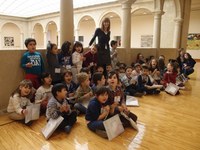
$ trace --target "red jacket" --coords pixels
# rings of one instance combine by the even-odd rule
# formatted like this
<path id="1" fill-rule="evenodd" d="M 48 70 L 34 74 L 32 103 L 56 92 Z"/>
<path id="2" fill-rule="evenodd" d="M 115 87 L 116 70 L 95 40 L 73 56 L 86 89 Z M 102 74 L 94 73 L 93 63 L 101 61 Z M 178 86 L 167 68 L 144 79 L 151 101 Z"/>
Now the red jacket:
<path id="1" fill-rule="evenodd" d="M 176 82 L 177 73 L 176 72 L 170 73 L 166 72 L 167 73 L 164 73 L 163 81 L 164 83 L 162 84 L 166 87 L 169 82 L 170 84 L 170 82 L 175 84 Z"/>

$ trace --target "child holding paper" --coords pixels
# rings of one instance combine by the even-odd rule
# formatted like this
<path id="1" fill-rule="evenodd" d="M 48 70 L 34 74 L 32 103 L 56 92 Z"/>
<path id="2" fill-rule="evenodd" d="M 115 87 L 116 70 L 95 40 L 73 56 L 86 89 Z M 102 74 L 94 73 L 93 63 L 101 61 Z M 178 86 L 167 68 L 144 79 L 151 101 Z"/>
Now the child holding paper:
<path id="1" fill-rule="evenodd" d="M 75 94 L 76 100 L 75 100 L 76 102 L 74 106 L 74 107 L 77 111 L 79 115 L 79 113 L 85 114 L 86 113 L 86 109 L 89 103 L 89 102 L 93 95 L 92 88 L 91 90 L 90 84 L 89 77 L 87 73 L 83 72 L 78 74 L 77 73 L 77 78 L 79 85 L 79 87 L 77 89 Z"/>
<path id="2" fill-rule="evenodd" d="M 115 71 L 111 71 L 108 75 L 108 86 L 110 90 L 109 96 L 107 102 L 106 100 L 105 107 L 107 104 L 110 108 L 110 116 L 115 116 L 113 115 L 119 114 L 120 118 L 120 119 L 122 122 L 124 127 L 128 127 L 132 126 L 132 125 L 129 120 L 128 120 L 122 115 L 121 115 L 122 113 L 131 118 L 134 124 L 134 128 L 137 130 L 136 122 L 137 120 L 137 116 L 129 110 L 128 109 L 125 103 L 125 99 L 123 91 L 118 85 L 119 81 L 119 77 L 117 73 Z"/>
<path id="3" fill-rule="evenodd" d="M 62 116 L 64 119 L 58 127 L 58 128 L 63 129 L 64 129 L 66 133 L 68 133 L 70 132 L 72 127 L 75 123 L 77 119 L 76 120 L 77 114 L 76 112 L 71 110 L 70 107 L 65 98 L 66 98 L 67 91 L 65 85 L 61 83 L 57 83 L 59 84 L 55 84 L 52 89 L 52 93 L 53 97 L 49 100 L 47 107 L 46 115 L 48 120 L 51 118 L 54 119 L 59 118 L 57 117 Z"/>
<path id="4" fill-rule="evenodd" d="M 31 81 L 26 79 L 21 81 L 18 87 L 11 95 L 7 109 L 7 112 L 10 113 L 9 116 L 10 119 L 15 120 L 21 120 L 24 124 L 25 118 L 25 116 L 27 113 L 26 107 L 30 105 L 31 105 L 30 99 L 29 98 L 31 94 L 31 91 L 33 86 Z"/>
<path id="5" fill-rule="evenodd" d="M 90 102 L 87 109 L 85 118 L 87 122 L 87 126 L 89 129 L 102 137 L 107 138 L 107 136 L 103 122 L 107 117 L 109 115 L 110 107 L 108 106 L 103 107 L 102 104 L 103 104 L 107 101 L 109 92 L 109 89 L 107 87 L 103 86 L 96 90 L 95 96 Z"/>

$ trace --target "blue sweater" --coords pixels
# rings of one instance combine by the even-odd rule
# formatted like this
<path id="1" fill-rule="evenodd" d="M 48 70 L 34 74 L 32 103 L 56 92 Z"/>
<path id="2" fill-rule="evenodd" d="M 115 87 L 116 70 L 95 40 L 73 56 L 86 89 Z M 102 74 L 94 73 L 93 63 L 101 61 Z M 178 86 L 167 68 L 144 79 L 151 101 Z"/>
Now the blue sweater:
<path id="1" fill-rule="evenodd" d="M 92 99 L 89 104 L 86 112 L 85 119 L 88 121 L 96 121 L 101 114 L 101 110 L 102 106 L 100 102 L 98 101 L 96 97 Z"/>
<path id="2" fill-rule="evenodd" d="M 40 53 L 38 52 L 31 53 L 28 51 L 24 53 L 21 60 L 21 67 L 25 70 L 26 74 L 40 75 L 43 71 L 44 73 L 44 64 L 43 59 Z M 33 66 L 31 68 L 27 68 L 26 65 L 28 63 L 32 63 Z"/>

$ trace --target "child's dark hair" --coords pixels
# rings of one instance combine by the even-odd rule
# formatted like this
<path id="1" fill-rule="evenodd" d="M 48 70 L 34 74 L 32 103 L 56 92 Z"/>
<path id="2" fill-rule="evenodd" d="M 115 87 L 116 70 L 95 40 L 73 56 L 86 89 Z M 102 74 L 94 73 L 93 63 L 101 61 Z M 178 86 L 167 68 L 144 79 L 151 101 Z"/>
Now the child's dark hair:
<path id="1" fill-rule="evenodd" d="M 62 45 L 61 48 L 61 52 L 64 56 L 68 56 L 71 55 L 70 50 L 71 43 L 69 41 L 65 41 Z"/>
<path id="2" fill-rule="evenodd" d="M 32 38 L 27 38 L 24 43 L 26 47 L 27 47 L 30 42 L 35 42 L 36 45 L 36 40 Z"/>
<path id="3" fill-rule="evenodd" d="M 50 76 L 50 73 L 47 72 L 43 72 L 40 76 L 41 83 L 44 84 L 44 80 L 45 78 Z"/>
<path id="4" fill-rule="evenodd" d="M 81 42 L 77 41 L 74 43 L 73 50 L 74 53 L 76 51 L 76 47 L 81 47 L 82 48 L 81 53 L 83 52 L 83 46 Z"/>
<path id="5" fill-rule="evenodd" d="M 111 47 L 116 44 L 117 44 L 117 41 L 113 40 L 110 42 Z"/>
<path id="6" fill-rule="evenodd" d="M 130 66 L 127 66 L 125 69 L 125 71 L 128 69 L 134 69 Z"/>
<path id="7" fill-rule="evenodd" d="M 97 82 L 101 80 L 103 75 L 103 74 L 99 72 L 95 72 L 93 75 L 92 80 L 95 85 L 97 85 Z"/>
<path id="8" fill-rule="evenodd" d="M 104 86 L 100 86 L 102 87 L 98 87 L 96 90 L 95 94 L 97 97 L 101 95 L 101 94 L 105 94 L 105 93 L 109 94 L 110 91 L 108 87 Z"/>
<path id="9" fill-rule="evenodd" d="M 90 73 L 90 69 L 86 67 L 82 67 L 84 68 L 81 68 L 80 73 L 83 72 L 87 73 L 88 75 Z"/>
<path id="10" fill-rule="evenodd" d="M 21 96 L 21 92 L 20 87 L 27 87 L 31 89 L 32 89 L 33 85 L 31 81 L 32 80 L 23 79 L 25 80 L 23 80 L 20 82 L 18 88 L 17 86 L 17 90 L 16 88 L 12 93 L 11 96 L 15 96 L 13 95 L 17 93 Z M 30 91 L 29 95 L 25 96 L 28 97 L 32 94 Z"/>
<path id="11" fill-rule="evenodd" d="M 62 74 L 62 78 L 64 82 L 65 75 L 68 74 L 71 76 L 73 76 L 72 71 L 68 70 L 67 70 Z"/>
<path id="12" fill-rule="evenodd" d="M 116 76 L 118 80 L 118 83 L 120 81 L 119 76 L 117 72 L 113 70 L 114 71 L 110 71 L 108 75 L 108 78 L 112 78 L 112 76 L 116 74 Z"/>
<path id="13" fill-rule="evenodd" d="M 53 96 L 56 97 L 57 96 L 57 92 L 61 92 L 62 89 L 66 89 L 66 86 L 65 85 L 61 83 L 58 83 L 53 86 L 51 91 Z"/>
<path id="14" fill-rule="evenodd" d="M 145 64 L 142 65 L 142 71 L 144 69 L 149 70 L 149 67 Z"/>

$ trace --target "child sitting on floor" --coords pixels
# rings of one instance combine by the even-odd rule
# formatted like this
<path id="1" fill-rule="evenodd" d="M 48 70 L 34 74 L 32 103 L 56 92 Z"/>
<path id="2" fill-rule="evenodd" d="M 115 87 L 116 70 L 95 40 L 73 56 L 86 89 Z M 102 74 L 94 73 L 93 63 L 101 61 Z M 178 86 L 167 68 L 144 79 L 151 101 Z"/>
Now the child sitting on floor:
<path id="1" fill-rule="evenodd" d="M 46 111 L 46 109 L 48 101 L 52 96 L 51 91 L 52 87 L 53 87 L 51 83 L 52 83 L 52 79 L 50 74 L 48 73 L 42 73 L 41 78 L 42 85 L 37 89 L 35 96 L 35 103 L 40 103 L 40 111 L 41 113 L 45 113 Z"/>
<path id="2" fill-rule="evenodd" d="M 108 106 L 103 107 L 102 104 L 103 104 L 107 101 L 109 92 L 109 89 L 104 86 L 103 86 L 99 88 L 98 87 L 96 91 L 95 96 L 90 102 L 87 109 L 86 113 L 85 118 L 87 122 L 87 126 L 89 129 L 102 137 L 107 138 L 107 136 L 103 122 L 107 117 L 109 113 L 110 109 L 110 107 Z"/>
<path id="3" fill-rule="evenodd" d="M 70 132 L 72 127 L 75 123 L 77 119 L 76 120 L 77 114 L 75 111 L 71 111 L 70 107 L 65 98 L 66 98 L 67 91 L 65 85 L 61 83 L 57 83 L 59 84 L 55 84 L 52 88 L 52 93 L 53 97 L 50 99 L 48 103 L 46 112 L 47 120 L 51 119 L 49 118 L 55 119 L 59 117 L 60 116 L 62 116 L 64 119 L 58 127 L 60 129 L 64 129 L 66 133 L 68 133 Z"/>
<path id="4" fill-rule="evenodd" d="M 31 103 L 29 97 L 31 95 L 31 91 L 33 86 L 31 81 L 26 79 L 21 81 L 18 87 L 11 95 L 7 109 L 7 112 L 10 113 L 9 116 L 10 119 L 14 120 L 23 121 L 21 122 L 25 123 L 25 115 L 27 114 L 27 110 L 26 107 L 30 105 L 31 105 Z"/>
<path id="5" fill-rule="evenodd" d="M 75 103 L 74 107 L 77 111 L 79 115 L 79 113 L 85 114 L 86 113 L 86 109 L 89 102 L 93 95 L 93 93 L 91 87 L 89 86 L 90 84 L 89 77 L 87 73 L 83 72 L 77 75 L 77 79 L 79 84 L 79 86 L 76 91 L 75 96 L 76 100 L 75 98 L 76 103 Z"/>

